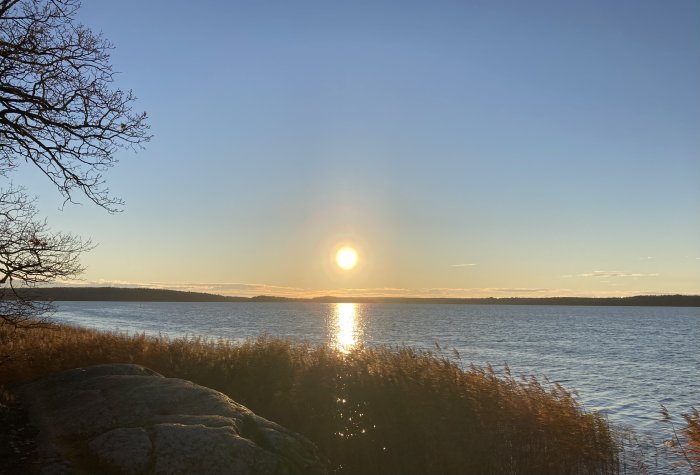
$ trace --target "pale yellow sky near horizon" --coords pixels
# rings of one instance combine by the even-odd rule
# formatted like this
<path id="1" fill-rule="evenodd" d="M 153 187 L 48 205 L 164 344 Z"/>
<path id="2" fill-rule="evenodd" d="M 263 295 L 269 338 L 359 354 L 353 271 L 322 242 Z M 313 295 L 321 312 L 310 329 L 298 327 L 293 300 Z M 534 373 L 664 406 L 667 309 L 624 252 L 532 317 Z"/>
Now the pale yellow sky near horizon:
<path id="1" fill-rule="evenodd" d="M 622 296 L 648 294 L 700 294 L 700 258 L 688 254 L 686 249 L 664 249 L 662 242 L 651 256 L 640 255 L 639 245 L 626 245 L 611 239 L 603 253 L 597 254 L 603 242 L 591 243 L 589 247 L 579 241 L 549 239 L 540 246 L 536 241 L 547 237 L 536 229 L 531 236 L 490 235 L 480 230 L 455 230 L 452 225 L 419 222 L 414 224 L 414 230 L 394 226 L 390 216 L 383 215 L 381 209 L 368 207 L 364 210 L 333 208 L 299 217 L 298 222 L 251 229 L 252 223 L 242 223 L 235 235 L 217 222 L 197 223 L 197 216 L 189 217 L 187 223 L 179 222 L 171 209 L 159 210 L 156 202 L 132 200 L 125 213 L 110 215 L 92 207 L 68 207 L 48 217 L 50 224 L 58 223 L 79 235 L 92 238 L 99 246 L 81 257 L 87 271 L 71 285 L 102 285 L 147 287 L 206 292 L 235 296 L 271 295 L 301 297 L 328 295 L 349 296 L 494 297 L 519 296 Z M 340 246 L 353 245 L 359 252 L 357 268 L 341 271 L 335 263 L 335 253 Z M 177 235 L 173 240 L 144 237 Z M 144 219 L 143 209 L 159 219 Z M 455 235 L 471 235 L 465 240 L 455 239 Z"/>

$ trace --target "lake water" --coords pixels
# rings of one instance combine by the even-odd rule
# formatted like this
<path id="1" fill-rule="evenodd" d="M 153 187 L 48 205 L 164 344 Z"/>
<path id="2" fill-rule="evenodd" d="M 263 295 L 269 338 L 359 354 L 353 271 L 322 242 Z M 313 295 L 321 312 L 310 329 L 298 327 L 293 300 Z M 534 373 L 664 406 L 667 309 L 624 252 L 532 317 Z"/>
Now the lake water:
<path id="1" fill-rule="evenodd" d="M 686 413 L 694 406 L 700 408 L 700 308 L 632 307 L 516 306 L 429 304 L 217 303 L 66 302 L 58 302 L 57 320 L 96 329 L 158 334 L 176 337 L 199 335 L 240 341 L 265 334 L 317 343 L 327 342 L 345 351 L 356 345 L 405 345 L 436 351 L 436 342 L 449 356 L 454 348 L 459 353 L 462 364 L 493 365 L 497 370 L 507 362 L 514 374 L 542 376 L 578 392 L 580 400 L 587 408 L 604 412 L 613 423 L 632 427 L 641 438 L 645 461 L 652 473 L 690 473 L 686 468 L 668 465 L 669 454 L 662 442 L 670 437 L 669 426 L 660 422 L 660 404 L 664 404 L 672 415 Z"/>

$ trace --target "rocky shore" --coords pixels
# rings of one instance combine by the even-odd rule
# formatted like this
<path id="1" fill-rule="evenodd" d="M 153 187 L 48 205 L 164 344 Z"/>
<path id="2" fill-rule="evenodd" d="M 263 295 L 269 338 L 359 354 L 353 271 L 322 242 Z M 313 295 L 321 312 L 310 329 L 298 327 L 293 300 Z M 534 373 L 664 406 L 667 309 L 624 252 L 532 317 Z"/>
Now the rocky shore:
<path id="1" fill-rule="evenodd" d="M 38 473 L 45 475 L 92 473 L 135 474 L 257 474 L 320 475 L 328 473 L 327 465 L 314 445 L 305 438 L 259 416 L 221 393 L 181 379 L 167 378 L 142 366 L 126 364 L 109 364 L 69 370 L 14 388 L 19 404 L 3 406 L 0 415 L 9 430 L 3 432 L 3 470 L 7 473 Z"/>

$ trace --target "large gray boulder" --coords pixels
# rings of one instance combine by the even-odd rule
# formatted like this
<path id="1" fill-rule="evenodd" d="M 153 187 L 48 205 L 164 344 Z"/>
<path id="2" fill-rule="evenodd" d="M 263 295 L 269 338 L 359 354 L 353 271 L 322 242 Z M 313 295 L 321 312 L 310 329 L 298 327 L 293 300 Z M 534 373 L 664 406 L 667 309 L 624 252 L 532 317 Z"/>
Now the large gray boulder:
<path id="1" fill-rule="evenodd" d="M 149 474 L 209 474 L 264 475 L 326 474 L 327 469 L 315 446 L 305 438 L 259 416 L 221 393 L 181 379 L 167 378 L 142 366 L 125 364 L 111 364 L 68 370 L 22 386 L 17 390 L 28 411 L 30 422 L 39 429 L 38 444 L 43 474 L 92 473 Z"/>

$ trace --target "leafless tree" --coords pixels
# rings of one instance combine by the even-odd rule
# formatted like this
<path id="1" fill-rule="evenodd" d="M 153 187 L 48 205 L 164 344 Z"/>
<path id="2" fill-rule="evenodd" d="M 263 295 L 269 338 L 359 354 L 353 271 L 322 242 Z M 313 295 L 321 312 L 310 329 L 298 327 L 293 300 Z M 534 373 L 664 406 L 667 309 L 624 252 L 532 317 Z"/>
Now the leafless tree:
<path id="1" fill-rule="evenodd" d="M 145 114 L 132 111 L 133 93 L 114 87 L 114 72 L 110 63 L 111 43 L 75 20 L 80 4 L 78 0 L 0 0 L 0 176 L 8 181 L 8 174 L 22 163 L 32 163 L 57 187 L 65 202 L 73 202 L 81 195 L 109 211 L 119 211 L 123 202 L 110 194 L 101 174 L 116 162 L 115 153 L 120 148 L 138 148 L 150 138 Z M 8 184 L 0 192 L 0 283 L 3 294 L 13 290 L 15 285 L 32 286 L 57 278 L 74 276 L 82 270 L 77 258 L 89 245 L 72 235 L 51 232 L 44 221 L 38 220 L 34 203 L 23 190 Z M 40 303 L 4 298 L 0 306 L 0 321 L 18 322 L 43 313 Z"/>
<path id="2" fill-rule="evenodd" d="M 38 212 L 33 202 L 22 189 L 11 188 L 0 193 L 0 317 L 7 323 L 17 326 L 28 326 L 46 323 L 44 317 L 52 308 L 49 302 L 33 300 L 30 290 L 37 285 L 53 281 L 58 278 L 70 278 L 82 272 L 83 269 L 78 260 L 80 253 L 91 248 L 91 243 L 70 234 L 51 231 L 46 222 L 38 217 Z"/>

